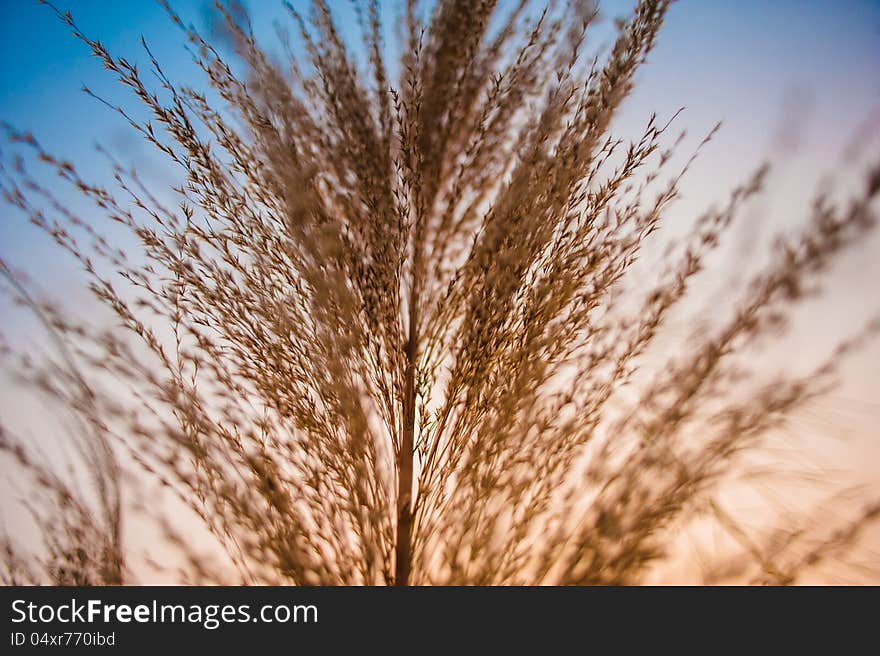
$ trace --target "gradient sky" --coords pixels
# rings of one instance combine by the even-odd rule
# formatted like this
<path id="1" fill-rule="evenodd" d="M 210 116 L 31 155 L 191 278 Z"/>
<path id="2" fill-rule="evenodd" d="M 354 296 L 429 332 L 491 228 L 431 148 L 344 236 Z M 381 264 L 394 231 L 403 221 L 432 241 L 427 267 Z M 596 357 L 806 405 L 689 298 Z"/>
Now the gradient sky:
<path id="1" fill-rule="evenodd" d="M 619 136 L 634 136 L 654 110 L 663 118 L 685 106 L 679 125 L 688 128 L 692 145 L 720 119 L 725 125 L 684 182 L 681 209 L 693 216 L 712 202 L 718 203 L 769 154 L 785 165 L 754 226 L 762 235 L 802 218 L 809 191 L 826 172 L 838 170 L 847 147 L 867 133 L 875 136 L 863 142 L 877 146 L 880 132 L 880 0 L 681 0 L 674 5 L 648 64 L 640 71 L 637 88 L 613 126 Z M 0 120 L 33 132 L 50 151 L 75 162 L 84 179 L 107 181 L 107 161 L 95 153 L 94 145 L 99 142 L 157 182 L 177 182 L 115 113 L 79 91 L 83 83 L 111 101 L 132 103 L 92 55 L 47 8 L 32 0 L 0 0 Z M 180 33 L 154 0 L 54 0 L 61 10 L 71 10 L 83 31 L 104 43 L 112 53 L 146 65 L 138 40 L 142 34 L 172 80 L 190 80 L 193 70 Z M 850 369 L 835 406 L 819 419 L 836 428 L 851 429 L 871 439 L 851 453 L 851 465 L 875 477 L 880 450 L 876 427 L 880 422 L 880 385 L 876 375 L 880 349 L 874 348 Z M 70 283 L 72 267 L 57 256 L 59 250 L 0 204 L 0 256 L 37 278 L 38 288 L 63 295 L 69 303 L 86 298 L 81 284 Z M 792 349 L 807 351 L 816 345 L 815 334 L 845 321 L 872 297 L 875 311 L 880 304 L 875 275 L 880 276 L 880 238 L 847 260 L 849 294 L 836 294 L 826 317 L 813 317 L 804 336 L 791 338 Z M 248 0 L 258 39 L 272 45 L 272 19 L 283 15 L 280 0 Z M 204 26 L 206 0 L 171 0 L 177 12 L 200 27 Z M 14 333 L 20 326 L 12 321 L 5 298 L 0 301 L 0 333 Z M 608 1 L 600 5 L 607 18 L 626 14 L 632 2 Z M 22 412 L 0 381 L 0 413 Z M 612 32 L 607 21 L 594 30 L 596 45 L 607 44 Z M 348 10 L 342 31 L 353 35 L 357 29 Z M 348 7 L 348 0 L 330 0 L 333 8 Z M 383 4 L 387 18 L 399 2 Z"/>
<path id="2" fill-rule="evenodd" d="M 726 119 L 732 132 L 766 138 L 769 126 L 778 120 L 782 105 L 794 91 L 812 102 L 815 122 L 830 122 L 838 131 L 854 124 L 880 97 L 880 3 L 875 0 L 780 0 L 768 1 L 682 0 L 672 7 L 657 48 L 643 72 L 640 89 L 633 102 L 643 113 L 654 108 L 662 114 L 683 105 L 689 107 L 689 124 Z M 63 151 L 78 152 L 124 126 L 78 90 L 83 82 L 98 90 L 113 89 L 111 78 L 48 9 L 31 0 L 0 0 L 0 118 L 38 131 L 43 140 Z M 113 53 L 144 61 L 137 40 L 143 34 L 172 76 L 186 75 L 188 57 L 182 47 L 180 35 L 154 0 L 57 0 L 60 9 L 70 9 L 85 32 L 103 41 Z M 280 0 L 249 0 L 258 35 L 271 40 L 271 20 L 281 15 Z M 172 4 L 184 18 L 203 25 L 206 0 L 178 0 Z M 599 4 L 607 16 L 624 15 L 631 3 L 617 0 Z M 397 2 L 385 3 L 388 16 Z M 330 3 L 345 8 L 347 0 Z M 607 30 L 599 29 L 600 37 L 607 38 Z M 342 28 L 356 29 L 349 21 Z"/>
<path id="3" fill-rule="evenodd" d="M 689 181 L 697 204 L 719 199 L 771 149 L 796 134 L 807 163 L 831 165 L 869 115 L 880 109 L 880 3 L 875 0 L 777 0 L 771 1 L 683 0 L 674 5 L 655 51 L 640 76 L 639 85 L 616 125 L 623 135 L 641 127 L 652 110 L 666 117 L 682 106 L 688 108 L 680 122 L 696 134 L 703 134 L 721 119 L 725 127 Z M 75 161 L 86 178 L 106 176 L 106 162 L 94 154 L 93 145 L 99 143 L 148 169 L 147 150 L 116 115 L 79 91 L 83 83 L 111 100 L 127 101 L 124 94 L 89 52 L 49 10 L 32 0 L 0 0 L 0 119 L 32 131 L 53 152 Z M 179 33 L 154 0 L 57 0 L 58 8 L 71 10 L 84 32 L 103 41 L 112 52 L 142 63 L 145 58 L 137 40 L 143 34 L 172 79 L 190 80 L 193 71 Z M 249 0 L 256 31 L 264 43 L 272 44 L 272 20 L 283 15 L 280 0 Z M 45 254 L 30 234 L 1 221 L 0 243 L 13 244 L 14 260 Z M 181 16 L 203 27 L 207 0 L 178 0 L 172 3 Z M 606 16 L 624 15 L 632 3 L 617 0 L 599 4 Z M 607 43 L 610 35 L 607 22 L 595 30 L 594 43 Z M 348 11 L 342 28 L 353 34 L 356 28 Z M 383 8 L 389 18 L 400 2 L 387 2 Z M 348 9 L 348 1 L 335 0 L 331 5 Z"/>
<path id="4" fill-rule="evenodd" d="M 673 5 L 655 51 L 638 76 L 636 89 L 612 125 L 615 136 L 631 137 L 639 133 L 653 110 L 663 119 L 686 107 L 676 124 L 690 132 L 683 150 L 688 151 L 720 120 L 725 125 L 684 181 L 679 213 L 688 219 L 713 203 L 719 203 L 769 154 L 783 166 L 756 226 L 762 234 L 800 220 L 809 197 L 806 193 L 824 173 L 837 169 L 846 148 L 862 132 L 880 133 L 880 3 L 876 0 L 773 0 L 682 0 Z M 140 174 L 161 190 L 179 182 L 174 172 L 111 110 L 81 92 L 83 83 L 106 99 L 137 109 L 129 95 L 55 16 L 51 10 L 33 0 L 0 0 L 0 120 L 33 132 L 50 152 L 75 162 L 84 179 L 109 183 L 107 160 L 94 151 L 98 142 L 125 163 L 136 162 Z M 182 35 L 155 0 L 58 0 L 57 7 L 71 10 L 83 31 L 104 43 L 111 52 L 149 68 L 138 38 L 143 35 L 170 78 L 205 88 L 184 47 Z M 15 267 L 40 271 L 39 284 L 77 302 L 86 300 L 82 286 L 71 286 L 72 264 L 59 257 L 55 247 L 3 207 L 0 211 L 0 254 Z M 280 0 L 248 0 L 258 40 L 274 48 L 273 20 L 286 18 Z M 177 0 L 172 3 L 182 17 L 204 30 L 209 0 Z M 360 43 L 349 0 L 330 0 L 334 10 L 340 10 L 342 31 Z M 632 1 L 613 0 L 599 4 L 606 18 L 628 14 Z M 592 30 L 593 47 L 607 46 L 613 35 L 609 19 Z M 393 37 L 392 17 L 398 14 L 400 0 L 383 3 L 388 36 Z M 68 193 L 72 208 L 87 207 L 82 199 Z"/>

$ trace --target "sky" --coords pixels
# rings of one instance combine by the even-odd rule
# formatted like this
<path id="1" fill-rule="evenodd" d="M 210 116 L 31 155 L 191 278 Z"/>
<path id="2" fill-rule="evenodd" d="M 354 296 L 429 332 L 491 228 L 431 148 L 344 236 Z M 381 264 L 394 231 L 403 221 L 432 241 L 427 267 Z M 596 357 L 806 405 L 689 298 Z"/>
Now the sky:
<path id="1" fill-rule="evenodd" d="M 700 205 L 719 200 L 772 150 L 797 144 L 802 158 L 791 166 L 814 178 L 821 167 L 834 168 L 835 160 L 873 114 L 876 123 L 880 107 L 880 3 L 875 0 L 778 0 L 772 1 L 681 0 L 673 5 L 657 46 L 616 126 L 624 136 L 642 127 L 651 111 L 670 117 L 680 106 L 687 109 L 678 121 L 695 135 L 703 135 L 718 121 L 724 121 L 723 129 L 688 182 L 694 211 Z M 0 0 L 0 120 L 33 132 L 52 152 L 73 160 L 86 177 L 106 176 L 106 161 L 93 150 L 96 143 L 138 160 L 141 169 L 150 168 L 150 155 L 117 115 L 80 91 L 84 84 L 111 101 L 126 102 L 126 97 L 83 44 L 74 39 L 49 8 L 31 0 Z M 112 52 L 144 64 L 145 55 L 138 42 L 142 35 L 172 79 L 191 80 L 194 72 L 181 35 L 155 0 L 57 0 L 58 8 L 71 11 L 85 33 L 102 41 Z M 0 241 L 13 245 L 13 260 L 47 259 L 50 252 L 27 231 L 5 219 L 0 224 Z M 258 39 L 272 46 L 272 21 L 283 16 L 280 0 L 249 0 Z M 178 0 L 172 4 L 181 16 L 201 27 L 205 24 L 207 0 Z M 599 3 L 606 17 L 625 15 L 632 3 L 618 0 Z M 357 30 L 345 0 L 334 0 L 331 6 L 343 9 L 342 31 L 354 36 Z M 592 42 L 599 46 L 608 44 L 610 20 L 595 29 Z M 399 2 L 385 2 L 382 7 L 390 23 Z M 62 282 L 66 276 L 56 272 L 54 279 Z"/>
<path id="2" fill-rule="evenodd" d="M 793 94 L 810 105 L 817 138 L 824 140 L 853 126 L 880 98 L 880 3 L 875 0 L 786 0 L 764 1 L 682 0 L 673 6 L 657 47 L 641 77 L 639 90 L 631 104 L 665 113 L 686 105 L 689 125 L 725 119 L 738 140 L 748 134 L 746 146 L 765 139 Z M 32 0 L 0 0 L 0 117 L 19 126 L 38 130 L 42 139 L 60 150 L 80 153 L 98 139 L 106 139 L 124 126 L 78 90 L 85 83 L 99 91 L 115 87 L 83 44 L 70 37 L 68 29 L 45 7 Z M 103 41 L 111 51 L 143 62 L 138 40 L 142 34 L 173 78 L 190 70 L 180 34 L 154 0 L 58 0 L 57 7 L 71 10 L 84 32 Z M 271 44 L 271 21 L 281 15 L 280 0 L 249 0 L 258 36 Z M 183 17 L 203 26 L 206 0 L 178 0 L 171 4 Z M 599 4 L 607 16 L 624 15 L 630 3 L 618 0 Z M 390 18 L 397 3 L 382 6 Z M 342 25 L 352 35 L 355 27 L 350 19 Z M 348 2 L 336 0 L 332 5 L 346 7 Z M 599 29 L 599 38 L 607 38 L 607 30 Z M 828 133 L 820 134 L 819 123 Z"/>
<path id="3" fill-rule="evenodd" d="M 672 6 L 654 52 L 639 73 L 636 88 L 611 127 L 615 136 L 637 136 L 652 112 L 665 119 L 684 107 L 675 124 L 690 133 L 683 149 L 687 152 L 720 120 L 724 126 L 685 178 L 678 213 L 691 218 L 712 204 L 718 204 L 768 156 L 776 165 L 772 188 L 751 227 L 764 238 L 802 219 L 813 188 L 831 171 L 839 187 L 859 183 L 859 178 L 840 166 L 854 142 L 877 146 L 877 139 L 864 141 L 864 134 L 880 135 L 880 3 L 876 0 L 783 0 L 765 1 L 681 0 Z M 113 103 L 138 108 L 83 44 L 75 39 L 49 8 L 31 0 L 0 0 L 0 120 L 32 132 L 50 152 L 75 162 L 84 179 L 108 182 L 108 160 L 94 149 L 99 143 L 124 163 L 136 162 L 139 173 L 161 190 L 179 181 L 118 115 L 81 91 L 83 84 Z M 148 62 L 138 40 L 143 36 L 171 79 L 201 85 L 181 35 L 155 0 L 57 0 L 58 8 L 71 11 L 84 32 L 146 69 Z M 58 257 L 55 247 L 3 207 L 0 211 L 0 254 L 15 267 L 41 271 L 37 283 L 75 302 L 87 300 L 82 286 L 72 285 L 72 263 Z M 275 42 L 273 21 L 286 18 L 280 0 L 247 0 L 258 39 L 271 49 Z M 590 35 L 594 48 L 607 47 L 613 35 L 610 18 L 627 14 L 633 2 L 610 0 L 599 4 L 605 18 Z M 209 0 L 177 0 L 171 4 L 183 18 L 204 30 Z M 348 0 L 330 0 L 344 34 L 355 44 L 360 40 Z M 388 41 L 393 41 L 393 22 L 401 0 L 383 3 Z M 857 299 L 870 287 L 870 275 L 860 275 L 847 287 Z M 850 258 L 852 269 L 864 271 L 864 259 L 876 259 L 873 252 Z M 84 201 L 72 195 L 68 200 L 75 208 Z"/>
<path id="4" fill-rule="evenodd" d="M 724 125 L 683 184 L 682 213 L 695 215 L 710 204 L 723 202 L 730 190 L 768 157 L 779 164 L 772 191 L 757 212 L 752 227 L 764 237 L 799 221 L 810 198 L 808 192 L 830 172 L 845 186 L 859 180 L 843 163 L 854 144 L 876 148 L 880 131 L 880 0 L 681 0 L 673 5 L 655 50 L 637 78 L 637 87 L 611 129 L 621 136 L 635 136 L 653 111 L 666 118 L 685 107 L 677 123 L 688 130 L 691 147 L 720 120 Z M 113 102 L 128 102 L 113 78 L 47 7 L 32 0 L 0 0 L 0 120 L 33 132 L 48 150 L 75 162 L 85 179 L 107 180 L 107 160 L 94 150 L 97 143 L 140 167 L 158 185 L 175 181 L 115 113 L 80 91 L 84 84 Z M 142 35 L 172 80 L 196 79 L 182 35 L 154 0 L 54 0 L 61 10 L 70 10 L 85 33 L 102 41 L 112 53 L 146 64 L 139 40 Z M 875 477 L 880 454 L 880 388 L 875 373 L 880 362 L 880 349 L 872 348 L 849 369 L 835 404 L 818 413 L 820 422 L 861 436 L 861 446 L 848 451 L 848 464 Z M 57 257 L 57 249 L 0 204 L 0 257 L 29 272 L 39 287 L 75 305 L 87 298 L 81 285 L 73 284 L 72 265 Z M 816 347 L 818 334 L 838 334 L 834 329 L 856 317 L 872 297 L 874 310 L 880 308 L 876 280 L 880 278 L 880 240 L 875 239 L 847 260 L 840 275 L 847 280 L 824 315 L 806 314 L 806 330 L 790 339 L 791 352 L 804 352 Z M 272 20 L 283 16 L 280 0 L 248 0 L 258 40 L 272 46 Z M 205 26 L 205 0 L 173 0 L 174 9 L 186 20 Z M 0 304 L 0 331 L 6 334 L 24 330 L 10 312 L 5 299 Z M 610 1 L 599 4 L 605 17 L 625 16 L 631 2 Z M 346 0 L 335 0 L 330 6 L 343 9 L 343 32 L 354 37 L 356 29 Z M 0 414 L 20 412 L 7 387 L 0 381 Z M 607 45 L 612 33 L 607 20 L 594 31 L 594 46 Z M 382 9 L 390 21 L 398 2 L 385 2 Z"/>

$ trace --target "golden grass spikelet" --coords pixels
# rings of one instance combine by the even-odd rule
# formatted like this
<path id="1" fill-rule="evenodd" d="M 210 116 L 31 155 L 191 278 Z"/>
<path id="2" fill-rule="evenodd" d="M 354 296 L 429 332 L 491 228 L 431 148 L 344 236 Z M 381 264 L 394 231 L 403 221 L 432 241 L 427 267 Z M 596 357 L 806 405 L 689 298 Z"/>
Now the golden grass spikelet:
<path id="1" fill-rule="evenodd" d="M 768 267 L 754 277 L 724 323 L 655 368 L 645 356 L 742 209 L 763 188 L 766 167 L 733 192 L 727 205 L 707 213 L 669 255 L 661 280 L 620 311 L 613 300 L 650 238 L 664 222 L 692 159 L 675 172 L 670 124 L 654 116 L 632 142 L 611 137 L 609 128 L 659 34 L 669 1 L 639 0 L 604 58 L 591 60 L 585 47 L 599 10 L 589 1 L 501 3 L 488 0 L 436 0 L 424 22 L 417 2 L 406 2 L 400 62 L 386 62 L 378 0 L 357 2 L 363 48 L 345 42 L 326 1 L 285 4 L 300 44 L 282 43 L 285 58 L 274 58 L 261 48 L 239 10 L 218 3 L 217 10 L 237 55 L 232 62 L 165 4 L 170 20 L 181 30 L 209 87 L 204 92 L 170 82 L 144 42 L 151 76 L 80 31 L 70 14 L 57 14 L 142 106 L 139 112 L 109 105 L 182 176 L 175 207 L 165 207 L 138 174 L 109 158 L 116 187 L 92 185 L 30 135 L 5 127 L 12 156 L 3 158 L 0 186 L 8 203 L 81 264 L 95 298 L 113 313 L 117 328 L 100 332 L 29 296 L 21 278 L 3 265 L 11 293 L 37 313 L 67 355 L 54 367 L 4 353 L 21 377 L 74 411 L 81 423 L 77 443 L 98 492 L 95 506 L 7 432 L 0 449 L 31 475 L 47 499 L 32 508 L 46 540 L 46 556 L 35 562 L 5 541 L 6 582 L 115 583 L 133 580 L 123 546 L 121 461 L 136 463 L 144 476 L 168 489 L 210 529 L 242 582 L 298 584 L 599 584 L 640 582 L 666 554 L 669 530 L 712 502 L 715 483 L 737 458 L 824 387 L 847 345 L 811 375 L 742 394 L 735 356 L 774 332 L 837 256 L 874 226 L 878 175 L 844 207 L 820 197 L 801 236 L 780 242 Z M 783 558 L 778 535 L 764 547 L 748 541 L 746 578 L 788 583 L 849 542 L 878 515 L 876 501 L 855 520 L 797 557 Z M 28 169 L 47 166 L 64 185 L 90 201 L 102 218 L 80 216 Z M 186 581 L 222 580 L 168 524 L 163 537 L 185 554 Z M 110 228 L 128 232 L 139 250 L 129 256 L 113 244 Z M 716 504 L 716 520 L 739 531 Z M 625 397 L 639 376 L 636 398 Z"/>

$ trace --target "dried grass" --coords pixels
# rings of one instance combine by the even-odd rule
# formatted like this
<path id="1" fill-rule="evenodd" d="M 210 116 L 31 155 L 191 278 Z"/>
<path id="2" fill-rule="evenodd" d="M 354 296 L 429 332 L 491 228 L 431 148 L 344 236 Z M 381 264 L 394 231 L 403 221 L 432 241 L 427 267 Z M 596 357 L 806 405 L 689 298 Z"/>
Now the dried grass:
<path id="1" fill-rule="evenodd" d="M 121 537 L 123 482 L 117 458 L 132 459 L 203 519 L 246 582 L 309 584 L 600 584 L 640 582 L 667 554 L 671 531 L 708 506 L 735 535 L 739 529 L 712 500 L 716 482 L 751 448 L 824 387 L 842 357 L 878 327 L 842 343 L 815 372 L 742 393 L 744 375 L 737 358 L 760 337 L 775 340 L 789 312 L 821 281 L 830 263 L 874 226 L 880 169 L 872 170 L 861 193 L 839 206 L 820 196 L 800 236 L 779 241 L 770 264 L 754 278 L 718 328 L 684 345 L 657 369 L 644 356 L 745 203 L 760 191 L 767 172 L 762 168 L 669 253 L 667 274 L 622 317 L 613 295 L 666 215 L 686 169 L 666 173 L 674 159 L 667 126 L 654 118 L 631 144 L 609 137 L 609 127 L 657 37 L 670 2 L 640 0 L 603 60 L 587 58 L 583 43 L 597 12 L 590 2 L 552 3 L 539 14 L 526 0 L 501 12 L 493 0 L 438 0 L 424 25 L 416 1 L 407 2 L 398 85 L 391 88 L 377 1 L 359 3 L 367 63 L 362 72 L 323 0 L 315 0 L 307 16 L 287 5 L 303 46 L 284 48 L 290 59 L 278 63 L 258 46 L 239 10 L 217 5 L 247 76 L 242 80 L 212 45 L 168 8 L 211 87 L 204 93 L 171 83 L 147 51 L 160 88 L 151 90 L 144 72 L 81 32 L 69 14 L 58 14 L 150 114 L 144 121 L 121 107 L 113 108 L 184 176 L 177 207 L 165 208 L 134 171 L 112 163 L 118 187 L 109 190 L 82 180 L 73 165 L 53 157 L 33 136 L 6 128 L 11 147 L 31 151 L 28 158 L 7 158 L 0 179 L 5 199 L 81 264 L 96 299 L 114 313 L 117 328 L 100 332 L 32 298 L 4 265 L 13 293 L 38 314 L 70 355 L 50 371 L 7 352 L 19 374 L 76 411 L 84 426 L 81 447 L 101 503 L 88 504 L 7 431 L 0 448 L 33 477 L 45 499 L 33 509 L 50 548 L 36 561 L 6 542 L 7 582 L 116 583 L 130 580 Z M 859 518 L 785 567 L 777 540 L 765 548 L 749 538 L 737 571 L 757 580 L 789 583 L 847 544 L 878 514 L 875 502 Z M 26 169 L 31 160 L 56 172 L 60 181 L 92 201 L 104 219 L 80 217 Z M 130 258 L 104 236 L 104 225 L 130 230 L 141 251 Z M 611 406 L 637 378 L 644 383 L 622 413 Z"/>

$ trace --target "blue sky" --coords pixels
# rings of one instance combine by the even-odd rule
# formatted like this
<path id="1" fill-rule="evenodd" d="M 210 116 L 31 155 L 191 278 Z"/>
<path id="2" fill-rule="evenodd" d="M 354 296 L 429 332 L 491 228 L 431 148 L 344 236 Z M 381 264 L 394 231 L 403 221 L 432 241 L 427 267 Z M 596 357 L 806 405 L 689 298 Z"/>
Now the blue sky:
<path id="1" fill-rule="evenodd" d="M 682 0 L 673 5 L 655 51 L 640 74 L 637 87 L 613 128 L 618 136 L 633 136 L 653 110 L 669 117 L 680 107 L 687 107 L 678 124 L 689 129 L 693 144 L 720 119 L 725 126 L 685 182 L 683 208 L 690 215 L 711 203 L 718 202 L 766 156 L 797 136 L 798 156 L 787 158 L 788 180 L 779 182 L 776 206 L 795 213 L 798 204 L 787 199 L 836 166 L 846 146 L 872 116 L 876 124 L 880 110 L 880 3 L 876 0 L 773 0 Z M 50 151 L 75 162 L 84 178 L 99 182 L 107 179 L 107 161 L 94 151 L 98 142 L 126 162 L 136 162 L 140 173 L 165 189 L 177 179 L 112 111 L 80 92 L 83 84 L 112 101 L 134 106 L 129 97 L 51 11 L 34 0 L 0 0 L 0 120 L 33 132 Z M 142 34 L 171 78 L 205 86 L 194 72 L 181 34 L 155 0 L 56 0 L 58 8 L 71 11 L 84 32 L 104 42 L 111 52 L 147 66 L 138 40 Z M 15 265 L 38 264 L 50 286 L 65 283 L 68 277 L 53 248 L 4 209 L 0 210 L 0 253 Z M 248 0 L 257 35 L 264 44 L 273 46 L 272 20 L 284 16 L 281 0 Z M 204 28 L 208 0 L 177 0 L 171 3 L 184 19 Z M 330 0 L 334 9 L 342 9 L 342 30 L 357 40 L 348 0 Z M 610 0 L 600 5 L 606 17 L 625 15 L 633 2 Z M 607 20 L 593 32 L 593 45 L 607 44 L 613 33 Z M 383 4 L 386 21 L 390 23 L 401 0 Z"/>
<path id="2" fill-rule="evenodd" d="M 653 111 L 666 118 L 685 106 L 677 125 L 689 130 L 688 150 L 721 119 L 724 126 L 683 183 L 682 216 L 693 217 L 710 204 L 719 203 L 769 154 L 784 164 L 785 175 L 778 178 L 760 221 L 765 233 L 800 219 L 810 195 L 804 194 L 826 171 L 836 169 L 847 146 L 871 119 L 875 135 L 880 133 L 880 3 L 876 0 L 772 0 L 681 0 L 673 5 L 656 47 L 613 128 L 616 136 L 630 137 L 637 134 Z M 83 83 L 111 101 L 137 107 L 83 44 L 76 40 L 49 8 L 31 0 L 0 0 L 0 119 L 35 134 L 49 151 L 75 162 L 84 178 L 99 183 L 108 181 L 108 161 L 94 151 L 98 142 L 125 163 L 136 163 L 140 174 L 161 191 L 180 181 L 115 113 L 80 91 Z M 138 39 L 143 35 L 170 78 L 205 87 L 192 65 L 181 34 L 155 0 L 56 0 L 58 8 L 71 11 L 84 32 L 104 42 L 111 52 L 148 67 Z M 38 275 L 37 288 L 59 294 L 73 304 L 88 300 L 73 268 L 46 239 L 2 205 L 0 209 L 0 255 L 15 266 Z M 271 48 L 274 44 L 273 20 L 286 17 L 280 0 L 248 0 L 258 39 Z M 173 0 L 172 5 L 183 18 L 204 29 L 209 0 Z M 348 0 L 329 0 L 340 13 L 342 31 L 357 42 L 357 31 Z M 609 0 L 600 4 L 606 18 L 627 14 L 633 2 Z M 607 45 L 614 34 L 607 19 L 592 32 L 594 46 Z M 387 24 L 396 16 L 400 0 L 382 4 Z M 83 201 L 70 195 L 73 208 Z M 18 329 L 2 321 L 0 329 Z M 790 152 L 793 137 L 799 148 Z"/>
<path id="3" fill-rule="evenodd" d="M 638 90 L 628 105 L 626 129 L 640 125 L 651 111 L 669 114 L 682 105 L 688 107 L 683 123 L 700 133 L 719 120 L 728 124 L 718 143 L 730 154 L 754 159 L 786 120 L 803 120 L 804 138 L 832 151 L 871 112 L 880 108 L 880 3 L 875 0 L 781 0 L 767 1 L 683 0 L 673 6 L 657 48 L 642 73 Z M 103 164 L 92 156 L 92 145 L 98 141 L 107 146 L 136 146 L 121 120 L 79 91 L 83 83 L 111 98 L 124 98 L 110 76 L 47 8 L 32 0 L 0 0 L 0 119 L 32 131 L 53 150 L 99 172 Z M 154 0 L 56 0 L 60 9 L 70 9 L 85 32 L 103 41 L 111 51 L 141 62 L 145 60 L 137 40 L 143 35 L 173 78 L 189 79 L 191 72 L 180 34 Z M 259 37 L 272 44 L 271 20 L 283 15 L 280 0 L 249 0 Z M 184 18 L 203 26 L 207 0 L 178 0 L 172 4 Z M 600 3 L 608 16 L 624 15 L 631 3 L 617 0 Z M 785 117 L 792 105 L 805 105 L 801 117 Z M 383 5 L 389 19 L 398 1 Z M 608 40 L 608 29 L 599 28 L 596 39 Z M 355 32 L 349 13 L 343 27 Z M 338 0 L 330 4 L 347 8 L 348 2 Z"/>
<path id="4" fill-rule="evenodd" d="M 841 123 L 880 99 L 880 3 L 875 0 L 781 0 L 767 1 L 683 0 L 672 8 L 668 21 L 642 80 L 638 101 L 643 112 L 687 105 L 696 116 L 692 120 L 731 119 L 738 130 L 753 126 L 759 138 L 764 116 L 778 108 L 792 88 L 811 93 L 820 117 L 833 114 Z M 78 151 L 122 125 L 78 91 L 82 83 L 113 92 L 112 80 L 48 9 L 32 0 L 0 0 L 0 118 L 37 131 L 43 139 L 60 149 Z M 137 41 L 142 33 L 171 74 L 186 74 L 187 68 L 179 31 L 170 24 L 162 9 L 152 0 L 56 0 L 60 9 L 70 9 L 85 32 L 103 41 L 113 52 L 143 60 Z M 282 14 L 280 0 L 249 0 L 259 34 L 269 42 L 271 19 Z M 171 4 L 186 18 L 203 24 L 206 0 L 178 0 Z M 630 3 L 617 0 L 600 4 L 607 15 L 623 15 Z M 386 3 L 388 16 L 396 3 Z M 834 104 L 833 112 L 823 105 Z"/>

